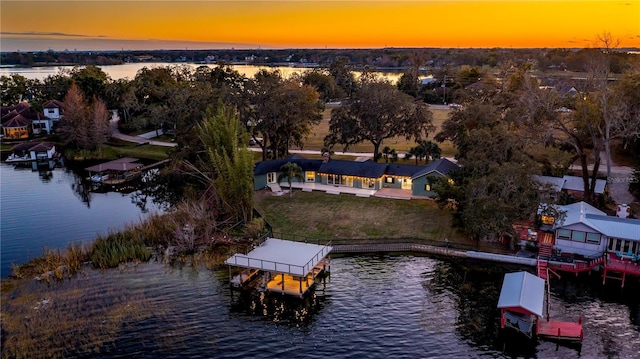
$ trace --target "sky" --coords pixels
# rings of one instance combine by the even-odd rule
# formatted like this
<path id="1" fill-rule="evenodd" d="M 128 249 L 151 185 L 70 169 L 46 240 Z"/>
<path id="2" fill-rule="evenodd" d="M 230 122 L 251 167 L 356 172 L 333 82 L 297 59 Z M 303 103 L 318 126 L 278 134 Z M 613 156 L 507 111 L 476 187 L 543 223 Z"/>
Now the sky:
<path id="1" fill-rule="evenodd" d="M 206 0 L 195 1 L 179 0 L 103 1 L 99 0 L 63 1 L 1 0 L 0 5 L 0 51 L 126 50 L 147 49 L 345 48 L 422 47 L 461 48 L 578 48 L 593 47 L 598 36 L 607 33 L 620 42 L 619 47 L 640 47 L 640 0 L 493 0 L 411 0 L 407 1 L 355 0 L 222 1 Z"/>

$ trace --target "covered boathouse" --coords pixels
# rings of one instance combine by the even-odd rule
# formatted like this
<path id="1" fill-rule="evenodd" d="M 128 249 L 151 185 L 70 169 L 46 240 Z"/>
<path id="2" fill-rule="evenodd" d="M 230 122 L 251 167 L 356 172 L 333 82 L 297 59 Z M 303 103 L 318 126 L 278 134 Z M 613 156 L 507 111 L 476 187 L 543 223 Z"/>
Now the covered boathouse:
<path id="1" fill-rule="evenodd" d="M 565 322 L 551 320 L 549 315 L 548 280 L 523 271 L 521 272 L 509 273 L 505 275 L 497 307 L 501 310 L 501 328 L 509 328 L 521 333 L 530 338 L 537 337 L 560 341 L 581 343 L 583 336 L 582 318 L 577 322 Z"/>
<path id="2" fill-rule="evenodd" d="M 237 253 L 228 258 L 225 262 L 229 267 L 230 283 L 232 287 L 240 288 L 255 282 L 259 290 L 278 293 L 301 297 L 314 286 L 317 277 L 328 272 L 328 255 L 333 248 L 328 245 L 320 245 L 272 238 L 268 238 L 246 254 Z"/>

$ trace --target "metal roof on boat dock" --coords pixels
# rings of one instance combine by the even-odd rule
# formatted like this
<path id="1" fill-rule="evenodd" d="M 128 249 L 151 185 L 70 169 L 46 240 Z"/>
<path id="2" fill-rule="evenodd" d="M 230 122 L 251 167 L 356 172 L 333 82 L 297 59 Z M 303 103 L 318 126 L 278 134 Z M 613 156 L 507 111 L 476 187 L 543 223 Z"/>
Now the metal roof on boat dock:
<path id="1" fill-rule="evenodd" d="M 261 244 L 247 254 L 235 254 L 225 261 L 227 265 L 271 271 L 299 276 L 305 276 L 319 263 L 327 256 L 332 249 L 330 246 L 291 241 L 273 238 L 268 238 Z"/>

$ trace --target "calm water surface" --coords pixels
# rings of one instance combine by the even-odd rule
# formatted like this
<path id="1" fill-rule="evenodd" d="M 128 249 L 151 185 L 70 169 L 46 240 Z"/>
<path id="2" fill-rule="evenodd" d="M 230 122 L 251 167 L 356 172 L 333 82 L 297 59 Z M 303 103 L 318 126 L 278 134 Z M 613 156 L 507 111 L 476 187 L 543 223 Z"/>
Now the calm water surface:
<path id="1" fill-rule="evenodd" d="M 150 198 L 136 197 L 137 192 L 126 194 L 116 192 L 100 193 L 87 191 L 78 175 L 67 168 L 56 168 L 52 171 L 34 171 L 30 168 L 18 167 L 10 164 L 0 163 L 0 235 L 1 277 L 4 278 L 11 273 L 10 265 L 23 263 L 42 254 L 45 247 L 51 249 L 66 248 L 69 243 L 90 243 L 97 234 L 106 234 L 110 230 L 119 230 L 127 224 L 135 223 L 149 214 L 162 210 Z"/>
<path id="2" fill-rule="evenodd" d="M 230 294 L 226 269 L 210 270 L 200 266 L 176 268 L 157 262 L 102 272 L 88 270 L 76 278 L 48 285 L 32 282 L 26 283 L 3 301 L 3 311 L 17 297 L 29 292 L 27 309 L 33 336 L 42 338 L 30 346 L 39 350 L 34 357 L 64 353 L 64 357 L 132 358 L 498 358 L 519 357 L 542 358 L 637 358 L 640 353 L 640 321 L 638 317 L 638 289 L 621 292 L 619 286 L 595 290 L 583 281 L 559 280 L 554 287 L 551 310 L 555 318 L 584 316 L 585 342 L 580 349 L 543 341 L 531 345 L 499 336 L 499 312 L 495 309 L 504 273 L 513 270 L 494 266 L 490 269 L 418 256 L 352 256 L 332 259 L 330 278 L 305 300 L 293 300 L 275 296 Z M 38 328 L 55 316 L 66 319 L 64 324 L 49 332 Z M 82 334 L 75 321 L 92 324 L 92 332 Z M 48 341 L 67 344 L 50 349 L 45 351 Z M 83 311 L 75 311 L 75 306 L 83 307 Z"/>
<path id="3" fill-rule="evenodd" d="M 138 71 L 144 67 L 151 68 L 161 66 L 186 65 L 195 68 L 203 64 L 181 63 L 125 63 L 127 64 L 99 66 L 112 80 L 125 79 L 133 79 Z M 72 69 L 72 67 L 66 67 L 47 66 L 43 67 L 21 68 L 4 67 L 0 67 L 0 76 L 9 76 L 14 73 L 22 75 L 30 79 L 37 79 L 42 80 L 49 76 L 58 74 L 62 71 L 66 71 Z M 279 69 L 285 78 L 294 73 L 303 73 L 311 69 L 292 67 L 275 67 L 244 65 L 232 65 L 232 68 L 249 78 L 253 77 L 257 72 L 263 69 L 271 71 L 275 69 Z M 402 72 L 374 72 L 379 76 L 383 77 L 392 82 L 396 82 L 401 76 Z M 203 66 L 214 67 L 217 65 L 208 64 Z M 359 71 L 354 73 L 356 77 L 360 75 Z"/>

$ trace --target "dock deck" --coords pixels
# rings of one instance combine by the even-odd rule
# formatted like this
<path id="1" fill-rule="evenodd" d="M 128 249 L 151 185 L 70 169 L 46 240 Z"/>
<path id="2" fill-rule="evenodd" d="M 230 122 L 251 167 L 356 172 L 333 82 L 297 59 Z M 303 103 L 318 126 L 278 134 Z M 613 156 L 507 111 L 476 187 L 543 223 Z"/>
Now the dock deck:
<path id="1" fill-rule="evenodd" d="M 301 242 L 289 241 L 273 238 L 267 238 L 266 240 L 246 254 L 236 253 L 224 262 L 230 267 L 230 283 L 236 287 L 241 287 L 250 280 L 248 273 L 252 273 L 251 277 L 261 275 L 264 280 L 260 287 L 266 291 L 298 296 L 302 296 L 314 286 L 316 278 L 328 268 L 327 257 L 332 248 L 328 245 L 318 245 Z M 231 267 L 240 268 L 240 274 L 233 276 Z"/>
<path id="2" fill-rule="evenodd" d="M 566 322 L 550 320 L 549 321 L 543 320 L 539 320 L 537 323 L 537 335 L 542 338 L 561 341 L 577 342 L 581 342 L 583 338 L 583 328 L 581 323 L 581 319 L 577 322 Z"/>

